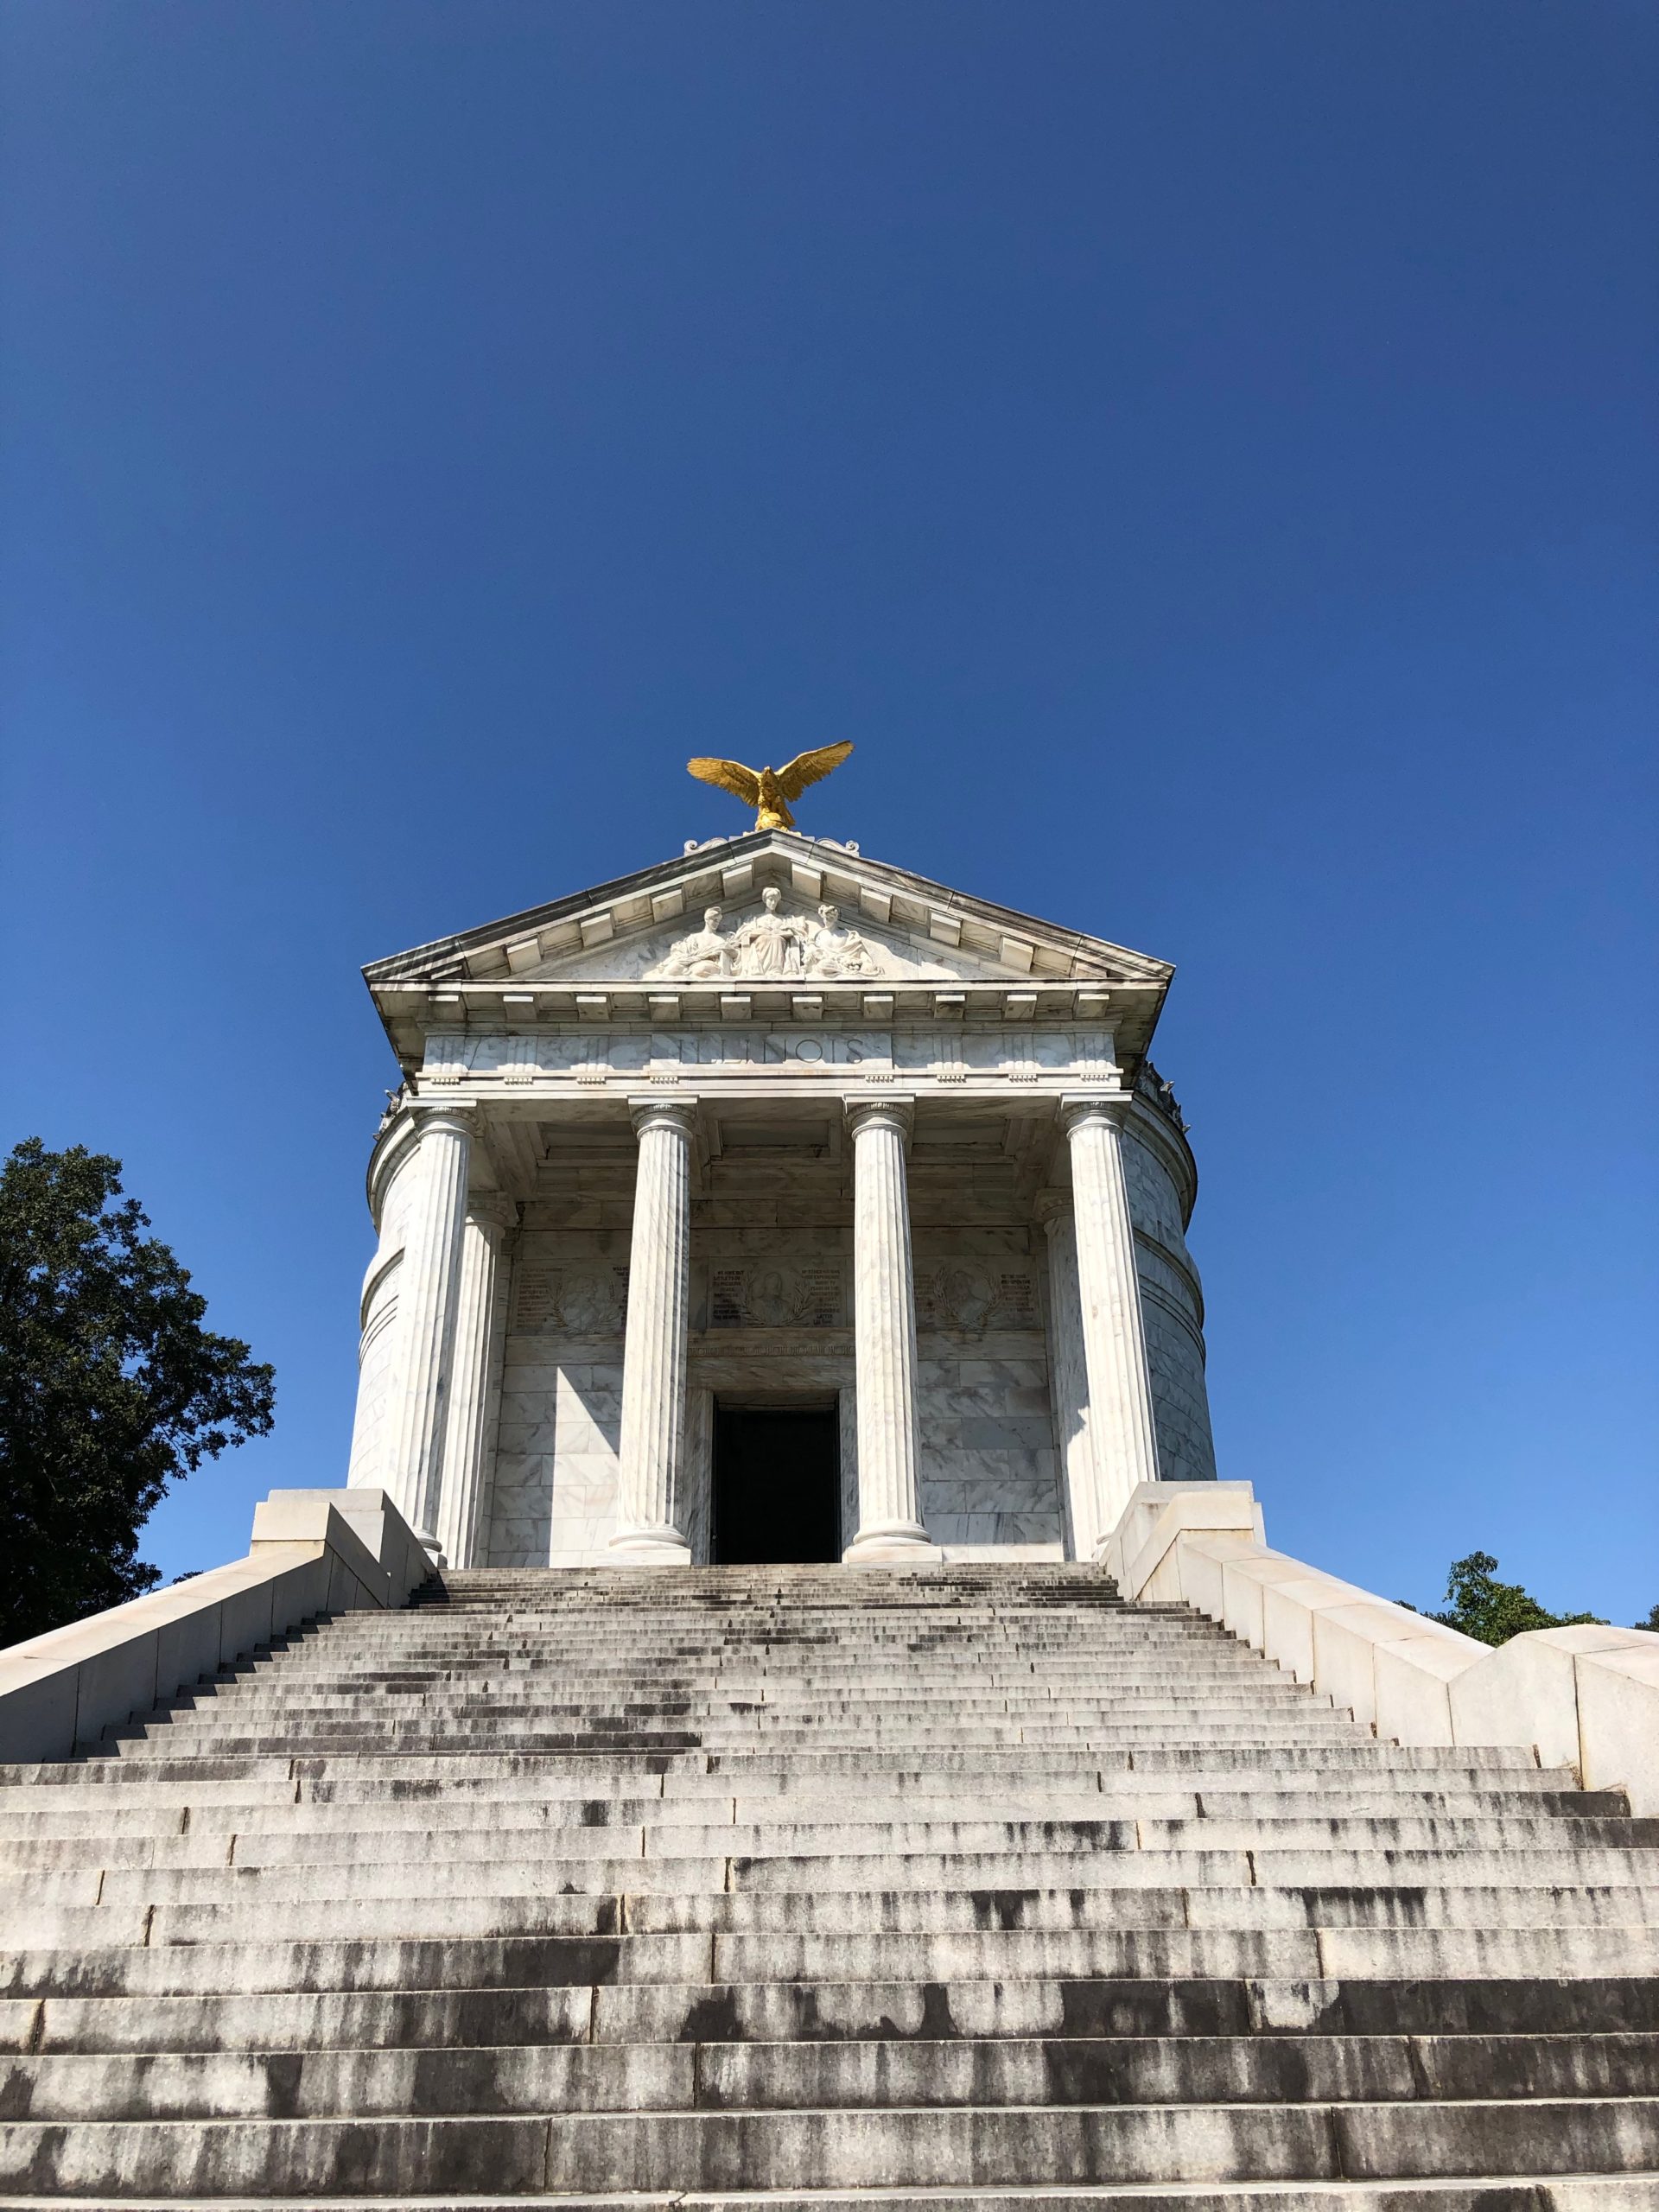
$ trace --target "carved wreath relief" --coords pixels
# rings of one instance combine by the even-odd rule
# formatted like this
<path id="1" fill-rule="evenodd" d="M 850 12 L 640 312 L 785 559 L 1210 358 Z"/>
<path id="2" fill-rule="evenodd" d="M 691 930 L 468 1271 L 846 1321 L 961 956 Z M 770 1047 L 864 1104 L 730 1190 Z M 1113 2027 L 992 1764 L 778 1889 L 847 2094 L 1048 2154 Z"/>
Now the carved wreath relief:
<path id="1" fill-rule="evenodd" d="M 994 1270 L 971 1260 L 949 1262 L 917 1275 L 915 1292 L 918 1326 L 978 1335 L 993 1327 L 1021 1328 L 1033 1326 L 1037 1319 L 1032 1277 L 1020 1270 Z"/>
<path id="2" fill-rule="evenodd" d="M 806 1263 L 776 1262 L 749 1268 L 714 1267 L 709 1273 L 709 1324 L 714 1328 L 741 1326 L 767 1328 L 835 1327 L 843 1323 L 841 1268 L 833 1262 Z"/>
<path id="3" fill-rule="evenodd" d="M 517 1332 L 581 1336 L 620 1334 L 625 1322 L 628 1269 L 598 1266 L 553 1267 L 539 1262 L 524 1262 L 517 1271 L 513 1325 Z"/>
<path id="4" fill-rule="evenodd" d="M 770 885 L 762 892 L 762 912 L 726 936 L 720 931 L 723 910 L 713 906 L 705 912 L 702 929 L 675 943 L 666 957 L 647 975 L 663 980 L 712 981 L 735 978 L 761 981 L 850 978 L 878 976 L 885 971 L 877 953 L 857 931 L 839 929 L 839 910 L 831 904 L 820 905 L 816 923 L 804 916 L 782 913 L 780 892 Z"/>

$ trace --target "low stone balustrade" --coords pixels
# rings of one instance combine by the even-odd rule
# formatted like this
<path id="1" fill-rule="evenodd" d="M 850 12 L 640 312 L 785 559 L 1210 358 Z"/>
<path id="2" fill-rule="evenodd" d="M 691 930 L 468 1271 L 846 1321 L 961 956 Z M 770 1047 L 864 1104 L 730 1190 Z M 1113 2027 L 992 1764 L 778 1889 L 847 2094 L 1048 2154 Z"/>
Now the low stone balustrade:
<path id="1" fill-rule="evenodd" d="M 0 1651 L 0 1762 L 63 1760 L 137 1713 L 144 1713 L 317 1615 L 401 1605 L 430 1572 L 431 1560 L 383 1491 L 367 1489 L 274 1491 L 257 1509 L 246 1557 Z"/>
<path id="2" fill-rule="evenodd" d="M 1386 1738 L 1408 1745 L 1529 1746 L 1542 1764 L 1574 1766 L 1586 1789 L 1624 1788 L 1635 1814 L 1659 1814 L 1659 1634 L 1611 1626 L 1579 1626 L 1526 1632 L 1496 1649 L 1271 1548 L 1249 1483 L 1143 1483 L 1135 1489 L 1104 1548 L 1103 1563 L 1128 1599 L 1181 1600 L 1203 1611 Z"/>

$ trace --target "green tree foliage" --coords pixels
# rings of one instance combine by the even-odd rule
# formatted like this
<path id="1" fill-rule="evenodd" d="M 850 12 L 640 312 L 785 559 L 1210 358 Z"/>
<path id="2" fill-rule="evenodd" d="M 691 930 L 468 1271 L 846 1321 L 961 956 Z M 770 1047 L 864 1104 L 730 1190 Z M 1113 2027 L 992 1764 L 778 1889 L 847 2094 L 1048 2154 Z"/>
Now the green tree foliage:
<path id="1" fill-rule="evenodd" d="M 1646 1630 L 1659 1631 L 1659 1604 L 1656 1604 L 1646 1617 L 1633 1624 L 1637 1628 Z"/>
<path id="2" fill-rule="evenodd" d="M 1587 1624 L 1601 1624 L 1600 1618 L 1586 1612 L 1559 1617 L 1549 1612 L 1521 1586 L 1496 1580 L 1497 1558 L 1478 1551 L 1451 1565 L 1446 1591 L 1448 1609 L 1428 1616 L 1483 1643 L 1497 1646 L 1527 1630 Z"/>
<path id="3" fill-rule="evenodd" d="M 273 1424 L 274 1370 L 251 1360 L 248 1344 L 203 1328 L 206 1305 L 168 1245 L 143 1233 L 150 1224 L 136 1200 L 123 1198 L 119 1161 L 79 1147 L 51 1154 L 36 1137 L 19 1143 L 0 1170 L 0 1645 L 12 1643 L 143 1593 L 159 1580 L 158 1570 L 137 1559 L 137 1531 L 174 1480 Z"/>

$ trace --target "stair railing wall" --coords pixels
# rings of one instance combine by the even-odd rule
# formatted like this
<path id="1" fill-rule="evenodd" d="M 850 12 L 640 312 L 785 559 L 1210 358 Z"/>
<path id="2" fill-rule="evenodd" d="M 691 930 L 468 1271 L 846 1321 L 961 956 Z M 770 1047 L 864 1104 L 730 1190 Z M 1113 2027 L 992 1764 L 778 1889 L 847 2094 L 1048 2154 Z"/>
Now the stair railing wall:
<path id="1" fill-rule="evenodd" d="M 274 1491 L 257 1509 L 246 1557 L 0 1651 L 0 1762 L 67 1760 L 75 1751 L 320 1614 L 401 1605 L 430 1572 L 430 1560 L 384 1491 Z"/>
<path id="2" fill-rule="evenodd" d="M 1624 1788 L 1637 1815 L 1659 1814 L 1659 1634 L 1606 1625 L 1529 1631 L 1495 1649 L 1270 1548 L 1249 1483 L 1141 1484 L 1107 1541 L 1103 1561 L 1126 1599 L 1182 1601 L 1205 1613 L 1385 1738 L 1408 1745 L 1530 1746 L 1542 1765 L 1573 1765 L 1586 1789 Z"/>

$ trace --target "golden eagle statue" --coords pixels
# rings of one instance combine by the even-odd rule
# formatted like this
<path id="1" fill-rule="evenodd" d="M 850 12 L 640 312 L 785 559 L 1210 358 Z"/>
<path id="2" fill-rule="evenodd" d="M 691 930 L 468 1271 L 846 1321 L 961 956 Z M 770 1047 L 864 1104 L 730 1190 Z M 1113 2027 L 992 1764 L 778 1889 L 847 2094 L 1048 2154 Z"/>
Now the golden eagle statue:
<path id="1" fill-rule="evenodd" d="M 802 753 L 778 772 L 766 766 L 757 772 L 733 760 L 701 755 L 686 762 L 690 775 L 728 791 L 757 810 L 755 830 L 791 829 L 796 826 L 788 803 L 842 764 L 855 748 L 852 741 L 843 741 Z"/>

